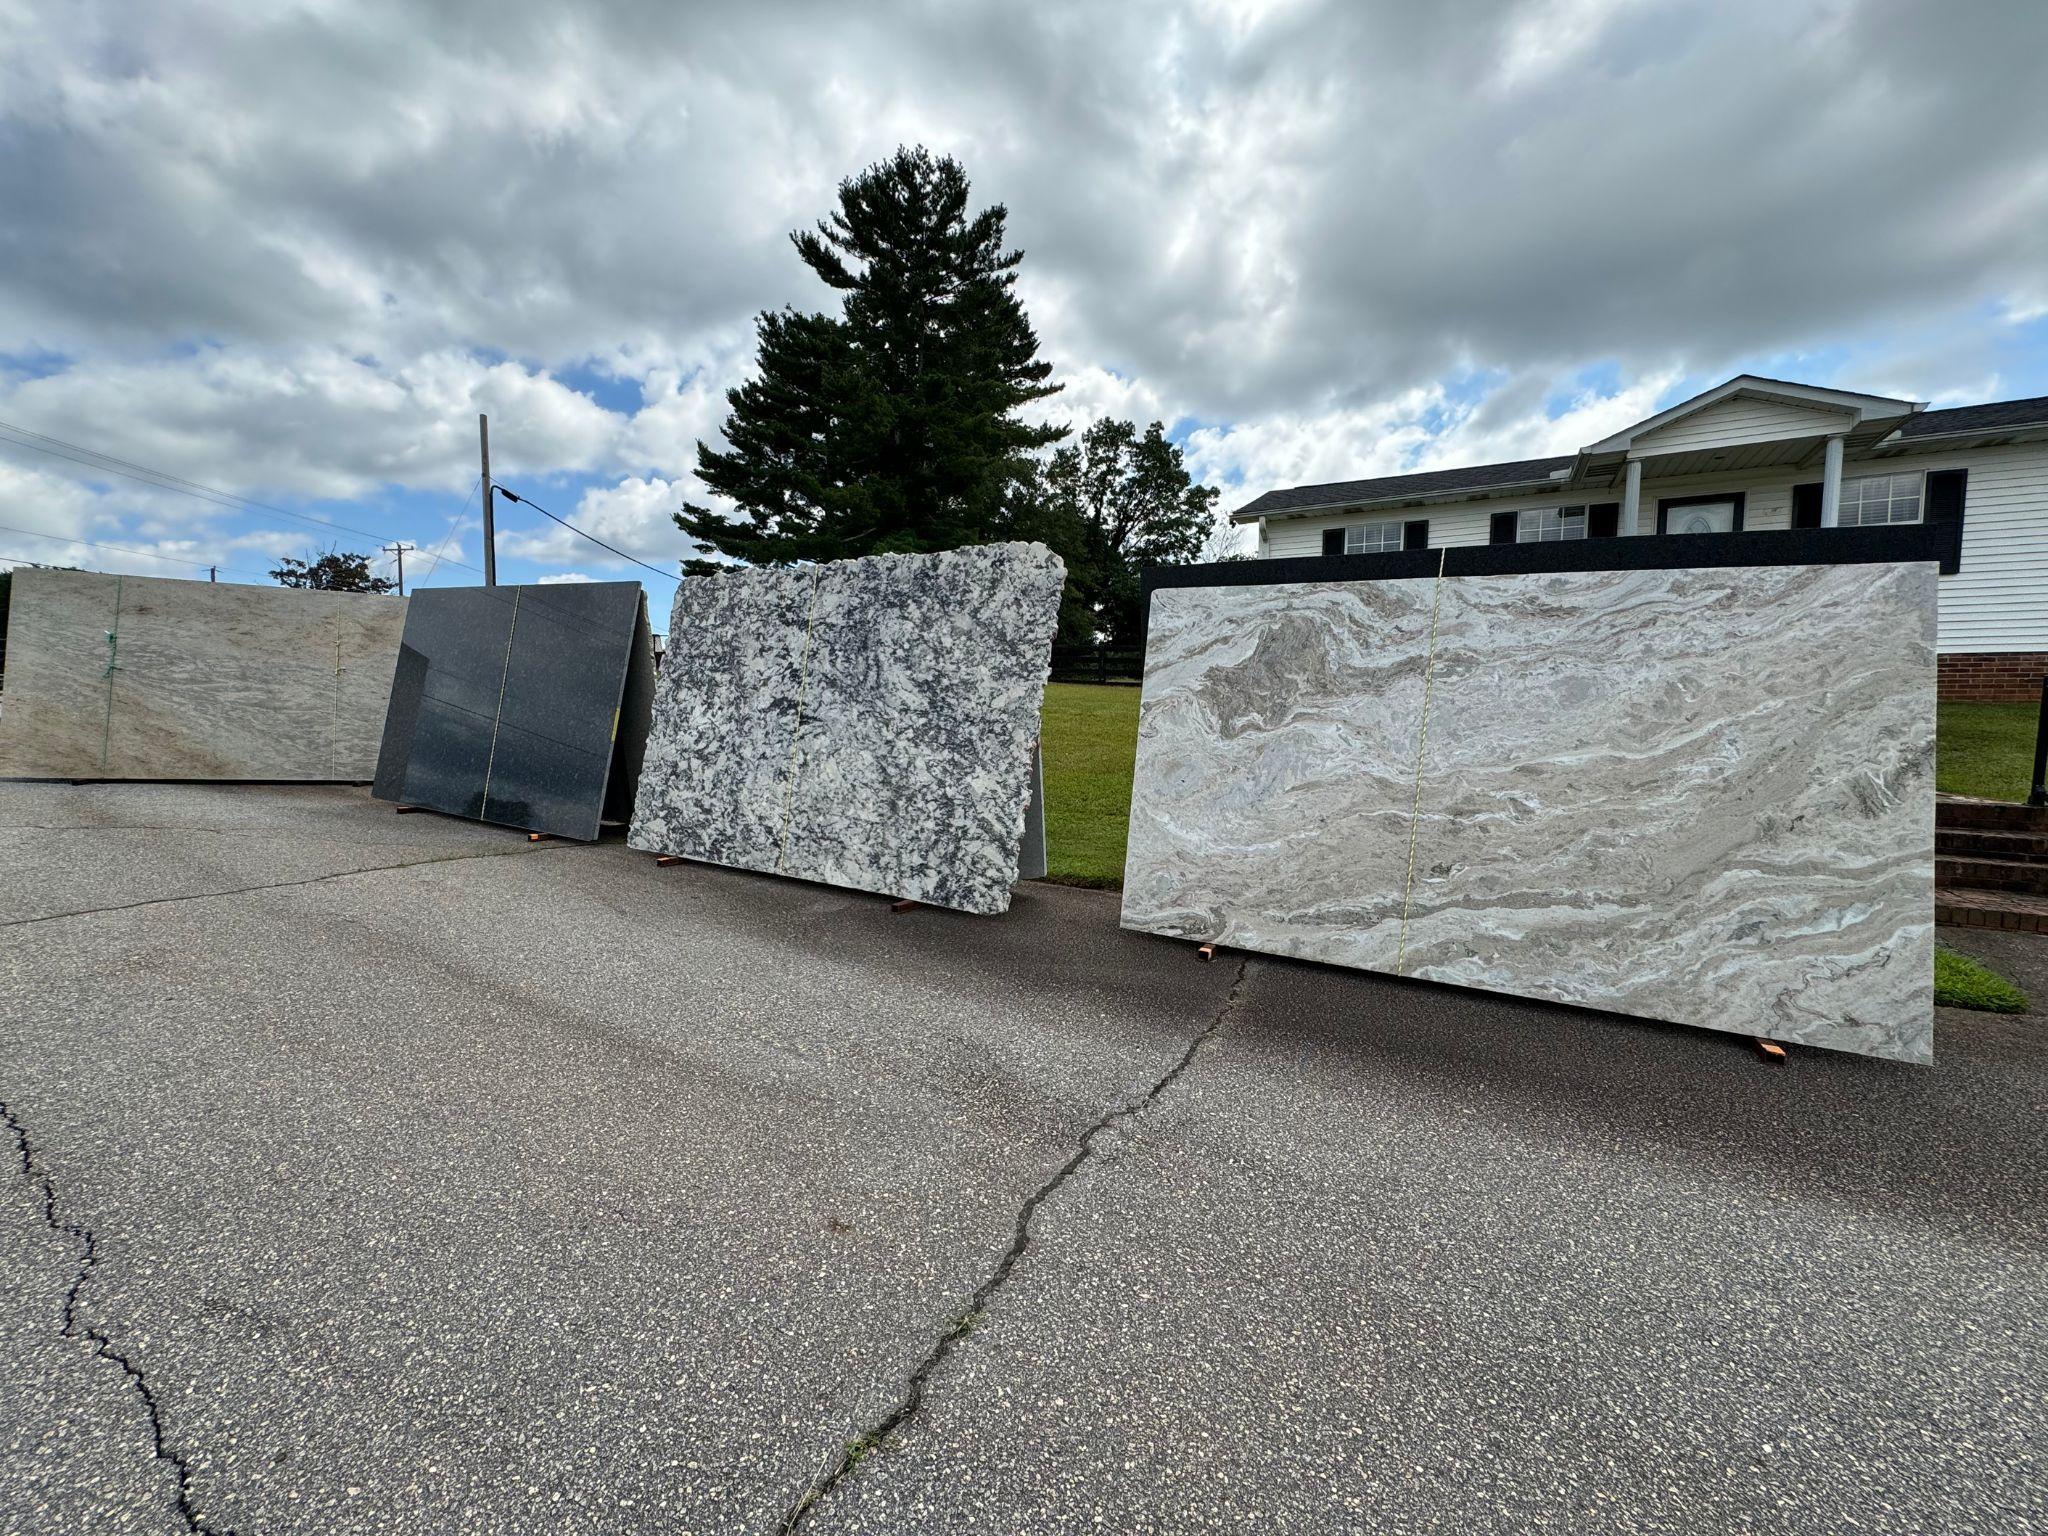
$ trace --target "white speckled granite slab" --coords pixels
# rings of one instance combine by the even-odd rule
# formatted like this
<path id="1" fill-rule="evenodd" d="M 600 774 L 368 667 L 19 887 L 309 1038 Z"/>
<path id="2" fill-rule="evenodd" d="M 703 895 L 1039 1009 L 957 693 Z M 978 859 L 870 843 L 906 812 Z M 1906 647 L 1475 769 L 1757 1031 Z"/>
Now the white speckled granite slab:
<path id="1" fill-rule="evenodd" d="M 1432 581 L 1167 590 L 1154 595 L 1124 908 L 1125 926 L 1919 1063 L 1932 1059 L 1934 567 L 1863 565 L 1462 577 L 1442 583 L 1418 816 L 1406 815 L 1415 791 L 1420 679 L 1405 670 L 1430 654 Z M 1360 654 L 1375 625 L 1385 630 L 1380 677 Z"/>
<path id="2" fill-rule="evenodd" d="M 1041 545 L 1009 544 L 919 556 L 885 556 L 786 570 L 751 570 L 685 581 L 680 588 L 629 842 L 635 847 L 985 913 L 1006 911 L 1018 872 L 1039 716 L 1065 568 Z"/>
<path id="3" fill-rule="evenodd" d="M 409 600 L 396 597 L 25 568 L 13 574 L 4 714 L 0 714 L 0 776 L 28 778 L 361 781 L 373 772 Z"/>

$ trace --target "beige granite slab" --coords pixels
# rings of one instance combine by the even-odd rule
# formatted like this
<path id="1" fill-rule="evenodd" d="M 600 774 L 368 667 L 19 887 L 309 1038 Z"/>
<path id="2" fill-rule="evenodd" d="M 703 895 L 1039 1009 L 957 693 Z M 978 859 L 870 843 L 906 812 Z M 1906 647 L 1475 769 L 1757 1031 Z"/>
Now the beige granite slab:
<path id="1" fill-rule="evenodd" d="M 1125 926 L 1708 1027 L 1915 1061 L 1931 1060 L 1935 569 L 1928 564 L 1549 574 L 1431 581 L 1168 590 L 1154 595 L 1124 913 Z M 1432 655 L 1425 744 L 1421 700 L 1405 669 Z"/>
<path id="2" fill-rule="evenodd" d="M 14 574 L 0 740 L 0 776 L 34 778 L 359 781 L 371 777 L 407 604 L 394 597 L 22 568 Z"/>

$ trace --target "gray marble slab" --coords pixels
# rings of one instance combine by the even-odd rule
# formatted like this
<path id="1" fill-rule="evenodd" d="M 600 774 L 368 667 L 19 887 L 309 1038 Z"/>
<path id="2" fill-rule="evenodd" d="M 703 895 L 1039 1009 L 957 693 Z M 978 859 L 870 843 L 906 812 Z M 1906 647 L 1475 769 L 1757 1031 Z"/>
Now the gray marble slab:
<path id="1" fill-rule="evenodd" d="M 1126 883 L 1125 926 L 1690 1024 L 1921 1062 L 1931 1060 L 1935 569 L 1917 565 L 1568 573 L 1424 581 L 1162 591 L 1154 597 Z M 1425 744 L 1417 662 L 1430 656 L 1435 637 Z"/>
<path id="2" fill-rule="evenodd" d="M 884 556 L 785 570 L 744 571 L 687 581 L 679 588 L 632 829 L 631 846 L 984 913 L 1006 911 L 1019 870 L 1042 697 L 1065 568 L 1042 545 L 1008 544 L 917 556 Z"/>
<path id="3" fill-rule="evenodd" d="M 12 579 L 4 713 L 0 711 L 0 776 L 32 778 L 363 781 L 372 776 L 408 602 L 395 597 L 23 568 Z"/>
<path id="4" fill-rule="evenodd" d="M 1162 590 L 1152 598 L 1125 876 L 1124 925 L 1253 950 L 1389 971 L 1395 966 L 1427 653 L 1429 583 L 1388 583 Z"/>

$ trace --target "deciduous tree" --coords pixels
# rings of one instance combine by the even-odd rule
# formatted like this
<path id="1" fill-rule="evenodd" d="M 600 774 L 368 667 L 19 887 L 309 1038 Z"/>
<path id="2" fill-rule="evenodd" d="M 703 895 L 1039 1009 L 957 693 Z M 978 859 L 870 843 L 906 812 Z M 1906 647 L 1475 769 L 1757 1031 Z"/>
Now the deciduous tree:
<path id="1" fill-rule="evenodd" d="M 1218 491 L 1193 482 L 1179 447 L 1166 437 L 1163 424 L 1155 421 L 1140 435 L 1132 422 L 1104 418 L 1088 428 L 1077 443 L 1059 448 L 1044 469 L 1038 534 L 1062 553 L 1069 567 L 1069 586 L 1060 629 L 1063 641 L 1103 638 L 1116 645 L 1136 645 L 1142 636 L 1141 571 L 1147 565 L 1186 563 L 1199 559 L 1212 536 Z"/>
<path id="2" fill-rule="evenodd" d="M 330 550 L 310 561 L 286 557 L 269 574 L 283 586 L 333 591 L 381 594 L 390 593 L 396 585 L 393 580 L 370 574 L 368 555 Z"/>

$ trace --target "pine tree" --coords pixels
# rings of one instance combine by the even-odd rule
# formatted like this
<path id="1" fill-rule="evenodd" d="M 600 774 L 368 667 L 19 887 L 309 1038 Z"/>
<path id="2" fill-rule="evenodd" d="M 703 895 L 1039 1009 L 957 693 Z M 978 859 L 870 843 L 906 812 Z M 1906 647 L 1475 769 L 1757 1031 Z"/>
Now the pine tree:
<path id="1" fill-rule="evenodd" d="M 1021 252 L 1004 250 L 1006 210 L 1000 204 L 969 216 L 969 180 L 956 160 L 908 148 L 841 184 L 838 210 L 813 230 L 792 233 L 798 254 L 825 283 L 844 294 L 841 316 L 770 311 L 759 316 L 757 375 L 729 393 L 725 451 L 699 443 L 698 477 L 740 509 L 736 519 L 690 504 L 674 520 L 692 538 L 729 557 L 770 566 L 872 553 L 940 550 L 1004 537 L 1014 525 L 1019 495 L 1034 473 L 1032 454 L 1065 436 L 1064 427 L 1033 427 L 1018 418 L 1022 407 L 1057 392 L 1014 288 Z"/>

